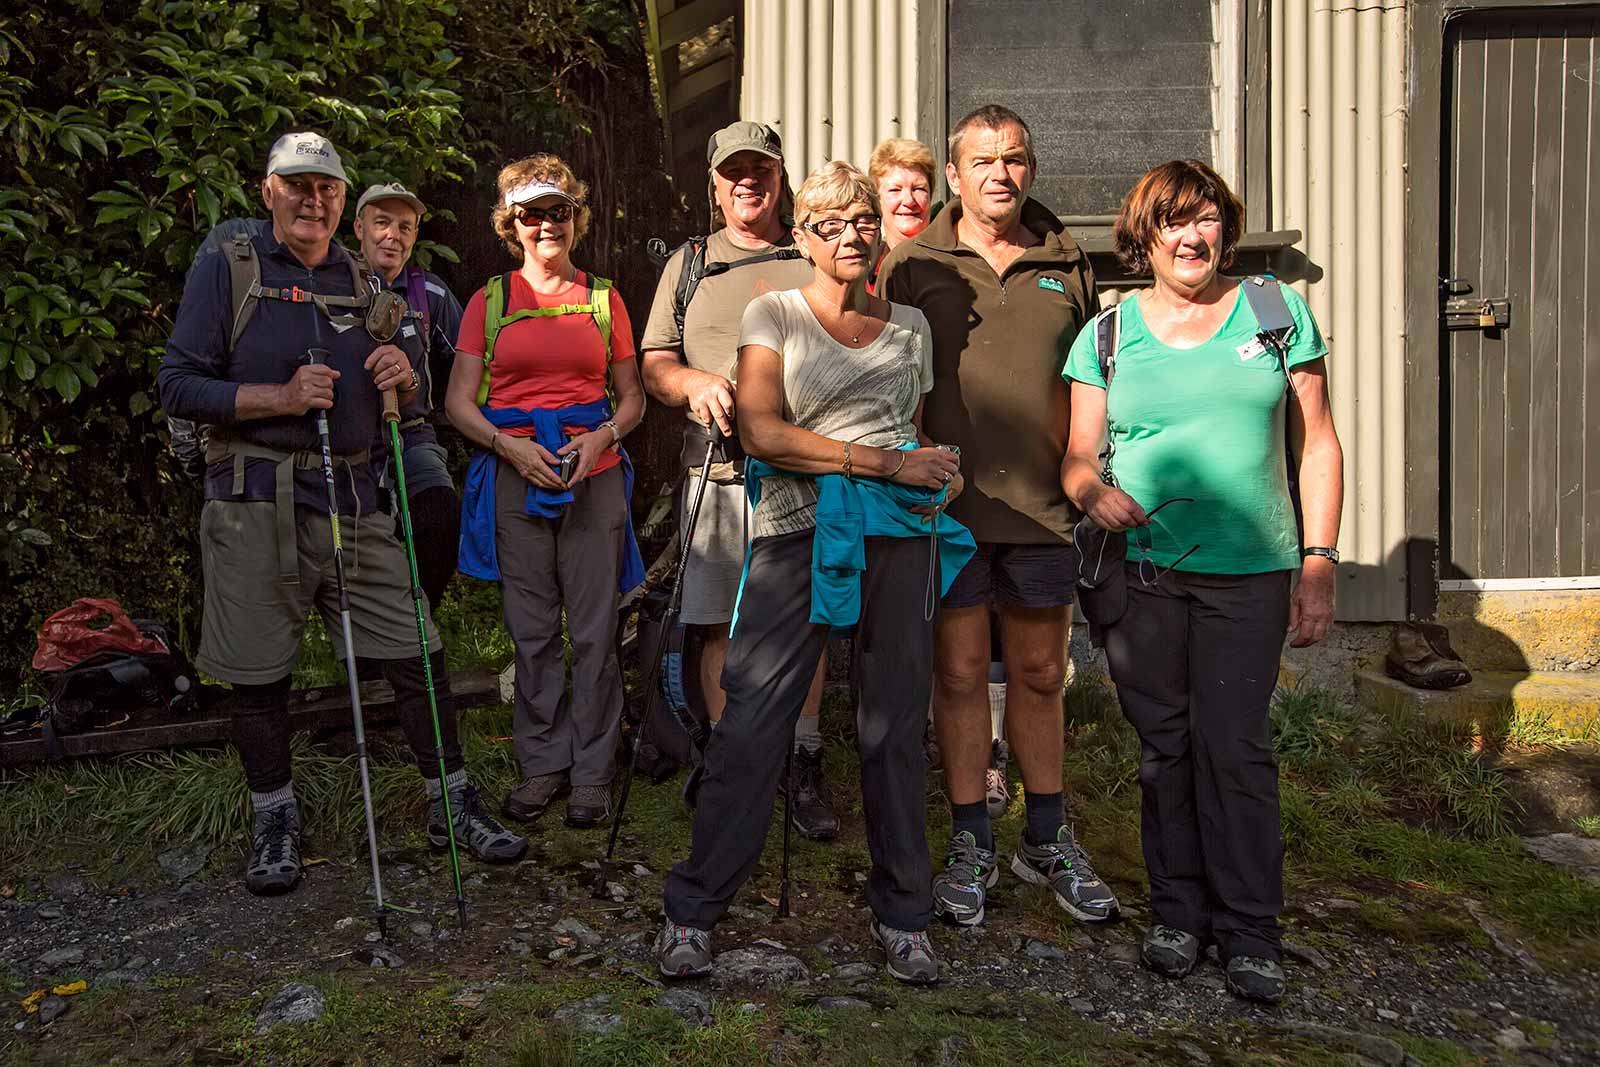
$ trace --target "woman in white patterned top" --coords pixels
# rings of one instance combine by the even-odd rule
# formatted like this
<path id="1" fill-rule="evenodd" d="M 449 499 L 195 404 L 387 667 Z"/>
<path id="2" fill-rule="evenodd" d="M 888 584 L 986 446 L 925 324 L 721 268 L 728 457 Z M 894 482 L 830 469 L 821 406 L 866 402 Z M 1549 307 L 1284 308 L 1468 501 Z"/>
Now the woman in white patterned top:
<path id="1" fill-rule="evenodd" d="M 930 863 L 924 828 L 922 734 L 931 683 L 933 643 L 928 611 L 930 553 L 927 535 L 934 529 L 944 575 L 960 569 L 943 565 L 955 537 L 971 539 L 960 525 L 936 514 L 962 489 L 958 453 L 937 448 L 920 431 L 923 398 L 932 385 L 931 332 L 921 311 L 870 295 L 865 284 L 883 230 L 875 188 L 860 170 L 835 160 L 811 174 L 796 196 L 795 242 L 814 267 L 814 279 L 803 288 L 763 294 L 745 310 L 738 363 L 739 431 L 757 489 L 752 545 L 723 682 L 728 706 L 708 745 L 690 858 L 673 869 L 664 888 L 667 922 L 657 946 L 662 973 L 674 978 L 705 974 L 711 969 L 710 932 L 760 858 L 789 738 L 832 624 L 854 623 L 861 700 L 857 715 L 866 826 L 873 865 L 867 886 L 871 937 L 885 949 L 889 975 L 908 982 L 933 982 L 939 972 L 925 931 L 931 912 Z"/>

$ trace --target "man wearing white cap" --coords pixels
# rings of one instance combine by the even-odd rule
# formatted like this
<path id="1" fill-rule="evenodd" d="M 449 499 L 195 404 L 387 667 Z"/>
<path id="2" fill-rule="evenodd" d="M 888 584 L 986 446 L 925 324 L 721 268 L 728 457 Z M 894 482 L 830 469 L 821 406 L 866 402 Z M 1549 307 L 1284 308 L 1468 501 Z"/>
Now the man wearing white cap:
<path id="1" fill-rule="evenodd" d="M 797 252 L 786 215 L 791 210 L 779 136 L 767 125 L 740 120 L 714 133 L 708 142 L 709 187 L 713 228 L 708 237 L 691 239 L 669 259 L 658 285 L 641 343 L 643 375 L 648 393 L 666 405 L 686 407 L 691 421 L 703 427 L 713 423 L 736 440 L 734 372 L 744 311 L 762 293 L 801 287 L 812 280 L 812 268 Z M 702 632 L 699 681 L 711 722 L 719 721 L 725 703 L 720 678 L 730 642 L 729 633 L 747 550 L 751 520 L 745 490 L 733 465 L 714 464 L 689 550 L 680 621 Z M 823 660 L 795 730 L 795 796 L 787 807 L 797 832 L 813 839 L 836 837 L 839 825 L 825 789 L 818 713 L 826 664 Z M 685 457 L 704 454 L 703 447 L 685 447 Z"/>
<path id="2" fill-rule="evenodd" d="M 408 566 L 389 517 L 378 513 L 374 473 L 383 460 L 379 392 L 394 388 L 406 403 L 421 385 L 404 348 L 388 342 L 393 331 L 369 315 L 378 286 L 332 238 L 341 217 L 348 180 L 335 146 L 314 132 L 282 136 L 271 149 L 261 190 L 272 221 L 268 231 L 234 238 L 225 254 L 199 258 L 190 273 L 158 378 L 162 405 L 170 415 L 210 426 L 200 538 L 206 597 L 197 665 L 233 686 L 232 721 L 254 809 L 252 858 L 244 881 L 251 893 L 287 893 L 301 878 L 300 817 L 291 777 L 288 690 L 306 619 L 316 608 L 331 634 L 340 634 L 328 499 L 313 412 L 328 410 L 339 516 L 350 550 L 347 582 L 355 648 L 339 653 L 377 662 L 395 690 L 400 721 L 429 793 L 429 841 L 447 843 L 441 793 L 450 790 L 456 835 L 478 859 L 506 863 L 521 858 L 527 843 L 495 822 L 466 780 L 440 640 L 429 623 L 430 655 L 443 735 L 445 778 L 441 783 L 411 597 Z"/>
<path id="3" fill-rule="evenodd" d="M 409 263 L 426 209 L 421 199 L 400 183 L 371 185 L 358 200 L 353 228 L 364 260 L 390 290 L 397 292 L 408 302 L 408 317 L 400 332 L 408 347 L 420 355 L 415 365 L 422 385 L 402 408 L 401 430 L 407 492 L 416 538 L 420 583 L 431 604 L 436 608 L 456 567 L 460 522 L 460 500 L 448 469 L 447 458 L 428 416 L 442 400 L 433 387 L 439 376 L 448 377 L 462 315 L 461 304 L 438 276 Z"/>

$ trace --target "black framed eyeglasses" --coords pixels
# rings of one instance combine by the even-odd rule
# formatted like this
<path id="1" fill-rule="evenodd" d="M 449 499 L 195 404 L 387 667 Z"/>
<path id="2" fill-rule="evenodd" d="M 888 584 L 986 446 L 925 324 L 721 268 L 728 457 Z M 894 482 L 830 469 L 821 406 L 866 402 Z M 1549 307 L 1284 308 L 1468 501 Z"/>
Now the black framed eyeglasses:
<path id="1" fill-rule="evenodd" d="M 1153 549 L 1153 537 L 1150 524 L 1134 528 L 1131 532 L 1135 549 L 1139 556 L 1138 566 L 1140 581 L 1147 588 L 1155 585 L 1167 574 L 1196 552 L 1201 546 L 1196 543 L 1165 568 L 1158 568 L 1152 557 Z M 1152 521 L 1156 514 L 1169 505 L 1182 502 L 1194 503 L 1196 498 L 1174 497 L 1164 501 L 1145 513 Z"/>
<path id="2" fill-rule="evenodd" d="M 515 210 L 516 218 L 527 226 L 534 226 L 547 220 L 554 223 L 563 224 L 570 222 L 574 216 L 574 206 L 566 203 L 559 203 L 548 207 L 518 206 Z"/>
<path id="3" fill-rule="evenodd" d="M 802 223 L 802 228 L 824 240 L 832 241 L 840 238 L 848 227 L 853 225 L 858 235 L 868 239 L 875 238 L 882 228 L 881 216 L 874 214 L 862 214 L 849 219 L 837 218 L 828 218 Z"/>

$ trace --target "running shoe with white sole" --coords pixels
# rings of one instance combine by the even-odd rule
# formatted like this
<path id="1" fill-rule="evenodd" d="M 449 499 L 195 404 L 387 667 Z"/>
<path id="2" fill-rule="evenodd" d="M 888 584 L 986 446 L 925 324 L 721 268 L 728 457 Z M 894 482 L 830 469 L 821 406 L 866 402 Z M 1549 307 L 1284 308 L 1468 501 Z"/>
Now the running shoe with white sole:
<path id="1" fill-rule="evenodd" d="M 946 866 L 932 879 L 934 913 L 960 926 L 975 926 L 984 921 L 987 890 L 994 887 L 999 877 L 996 852 L 979 847 L 971 831 L 961 831 L 952 835 L 947 852 Z"/>
<path id="2" fill-rule="evenodd" d="M 1119 905 L 1113 893 L 1097 875 L 1070 828 L 1064 825 L 1059 829 L 1057 841 L 1039 846 L 1028 844 L 1025 833 L 1021 836 L 1011 869 L 1023 881 L 1050 889 L 1061 907 L 1080 921 L 1091 923 L 1107 922 L 1119 914 Z"/>
<path id="3" fill-rule="evenodd" d="M 1000 819 L 1004 814 L 1012 801 L 1009 778 L 1009 747 L 1003 739 L 995 739 L 992 744 L 991 764 L 986 773 L 986 801 L 989 818 L 993 821 Z"/>
<path id="4" fill-rule="evenodd" d="M 932 984 L 938 981 L 939 969 L 931 941 L 926 931 L 904 931 L 884 926 L 874 918 L 869 923 L 870 933 L 875 943 L 886 953 L 886 972 L 895 979 L 910 984 Z"/>
<path id="5" fill-rule="evenodd" d="M 712 957 L 709 931 L 678 924 L 668 920 L 658 936 L 655 946 L 659 969 L 663 976 L 670 978 L 696 978 L 709 974 L 712 968 Z"/>

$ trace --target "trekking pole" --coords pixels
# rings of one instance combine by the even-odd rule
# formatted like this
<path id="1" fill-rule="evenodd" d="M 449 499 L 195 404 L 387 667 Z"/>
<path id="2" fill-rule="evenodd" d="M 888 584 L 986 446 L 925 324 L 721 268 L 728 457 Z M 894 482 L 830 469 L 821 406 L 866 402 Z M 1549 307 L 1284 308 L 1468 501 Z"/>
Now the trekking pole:
<path id="1" fill-rule="evenodd" d="M 423 608 L 424 595 L 420 583 L 414 533 L 409 509 L 403 463 L 403 449 L 399 429 L 400 412 L 397 393 L 393 389 L 382 391 L 383 409 L 396 476 L 398 502 L 404 544 L 407 557 L 425 685 L 432 723 L 440 785 L 459 925 L 466 926 L 466 907 L 447 777 L 441 729 Z"/>
<path id="2" fill-rule="evenodd" d="M 784 826 L 781 869 L 781 882 L 778 912 L 780 918 L 790 917 L 790 870 L 792 810 L 794 786 L 793 763 L 794 745 L 790 739 L 785 764 Z"/>
<path id="3" fill-rule="evenodd" d="M 592 894 L 595 899 L 603 898 L 620 832 L 620 828 L 636 770 L 641 741 L 651 702 L 655 698 L 670 632 L 681 610 L 682 586 L 692 543 L 693 534 L 708 481 L 713 454 L 722 437 L 720 427 L 714 422 L 710 425 L 700 476 L 683 531 L 681 550 L 675 564 L 668 606 L 653 649 L 643 688 L 644 712 L 630 742 L 630 753 L 605 855 L 598 872 Z"/>
<path id="4" fill-rule="evenodd" d="M 384 902 L 374 817 L 361 701 L 356 669 L 348 591 L 343 561 L 341 530 L 326 409 L 317 409 L 316 420 L 321 452 L 321 466 L 328 496 L 330 524 L 342 634 L 346 655 L 345 664 L 350 694 L 359 773 L 376 904 L 376 919 L 381 937 L 387 940 L 387 912 Z M 312 348 L 307 353 L 311 365 L 325 364 L 329 356 L 328 350 Z"/>

